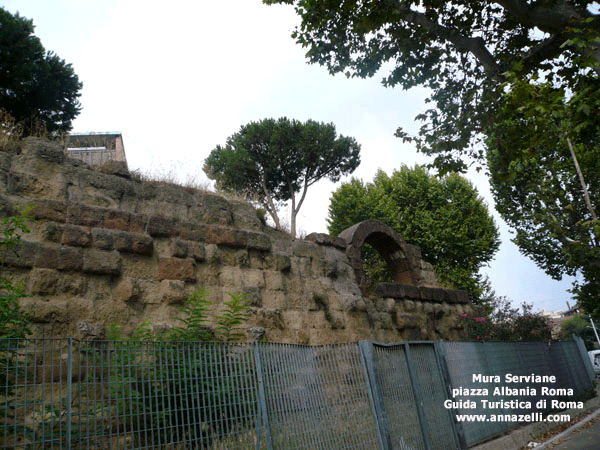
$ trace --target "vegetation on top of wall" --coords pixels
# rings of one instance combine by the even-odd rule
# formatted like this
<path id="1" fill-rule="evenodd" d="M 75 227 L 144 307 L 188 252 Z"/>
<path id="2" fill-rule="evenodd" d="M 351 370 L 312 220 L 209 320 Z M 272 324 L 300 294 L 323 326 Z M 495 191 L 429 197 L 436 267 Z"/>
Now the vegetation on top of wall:
<path id="1" fill-rule="evenodd" d="M 490 285 L 478 270 L 490 261 L 499 248 L 499 232 L 486 204 L 472 184 L 458 173 L 439 178 L 420 166 L 410 167 L 404 165 L 390 175 L 380 170 L 372 181 L 366 183 L 355 178 L 341 185 L 331 196 L 328 219 L 330 234 L 334 235 L 359 222 L 369 219 L 378 219 L 392 228 L 408 243 L 418 245 L 425 260 L 432 264 L 441 282 L 456 289 L 467 291 L 471 300 L 476 302 L 485 300 Z M 386 271 L 387 265 L 381 261 L 374 249 L 364 246 L 368 281 L 372 285 L 384 281 L 394 281 Z"/>
<path id="2" fill-rule="evenodd" d="M 548 341 L 552 339 L 552 321 L 538 313 L 532 311 L 533 306 L 524 302 L 520 308 L 514 308 L 509 300 L 505 297 L 490 299 L 485 305 L 474 305 L 472 312 L 461 314 L 459 322 L 464 327 L 463 338 L 476 341 L 536 341 L 541 340 Z"/>
<path id="3" fill-rule="evenodd" d="M 296 217 L 304 201 L 308 187 L 325 177 L 336 183 L 341 176 L 353 172 L 360 164 L 360 146 L 354 138 L 338 135 L 335 126 L 331 123 L 327 124 L 309 120 L 304 123 L 283 117 L 279 119 L 265 119 L 242 126 L 240 130 L 227 138 L 225 146 L 218 145 L 205 160 L 204 170 L 210 178 L 215 180 L 218 188 L 231 191 L 259 201 L 272 218 L 277 229 L 282 229 L 278 211 L 281 204 L 291 201 L 290 230 L 292 237 L 296 237 Z"/>

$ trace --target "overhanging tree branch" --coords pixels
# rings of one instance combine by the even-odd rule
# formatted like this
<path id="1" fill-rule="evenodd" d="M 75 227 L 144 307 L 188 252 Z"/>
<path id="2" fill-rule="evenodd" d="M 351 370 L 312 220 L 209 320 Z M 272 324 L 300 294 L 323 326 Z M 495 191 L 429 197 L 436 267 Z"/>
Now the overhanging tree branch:
<path id="1" fill-rule="evenodd" d="M 583 191 L 585 202 L 588 209 L 593 219 L 597 222 L 598 218 L 591 202 L 588 189 L 582 172 L 580 167 L 572 144 L 569 137 L 566 135 L 566 139 L 574 164 L 577 172 Z"/>

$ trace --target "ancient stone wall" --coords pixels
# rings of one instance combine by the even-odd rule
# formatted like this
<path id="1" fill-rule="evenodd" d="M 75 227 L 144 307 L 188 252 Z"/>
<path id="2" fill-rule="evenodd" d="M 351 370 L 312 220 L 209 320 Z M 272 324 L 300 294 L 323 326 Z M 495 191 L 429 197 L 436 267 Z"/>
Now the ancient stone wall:
<path id="1" fill-rule="evenodd" d="M 5 254 L 5 274 L 25 285 L 28 296 L 22 299 L 22 308 L 32 315 L 36 336 L 72 336 L 82 338 L 102 338 L 108 325 L 118 324 L 126 335 L 145 320 L 154 324 L 157 329 L 173 326 L 189 293 L 200 286 L 208 289 L 214 315 L 221 310 L 230 293 L 246 293 L 250 304 L 248 326 L 263 327 L 269 341 L 314 344 L 372 339 L 389 342 L 410 339 L 457 338 L 456 317 L 470 307 L 465 293 L 441 288 L 428 264 L 422 261 L 418 248 L 405 243 L 382 224 L 370 221 L 338 237 L 316 234 L 296 240 L 265 225 L 252 205 L 223 198 L 215 194 L 178 187 L 140 182 L 119 163 L 96 171 L 80 161 L 67 158 L 61 147 L 45 140 L 29 138 L 13 150 L 0 152 L 0 207 L 3 217 L 29 206 L 35 219 L 18 255 Z M 356 248 L 366 242 L 376 247 L 397 272 L 399 284 L 380 285 L 377 296 L 370 298 L 363 291 L 360 255 Z"/>

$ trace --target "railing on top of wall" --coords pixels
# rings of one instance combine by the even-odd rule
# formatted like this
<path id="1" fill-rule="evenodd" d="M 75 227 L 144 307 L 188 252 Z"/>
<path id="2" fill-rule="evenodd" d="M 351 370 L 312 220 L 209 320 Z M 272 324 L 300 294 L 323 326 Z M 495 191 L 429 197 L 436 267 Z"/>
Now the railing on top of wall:
<path id="1" fill-rule="evenodd" d="M 79 341 L 71 339 L 3 340 L 0 345 L 0 447 L 11 449 L 39 448 L 58 449 L 374 449 L 396 450 L 463 449 L 509 429 L 515 422 L 457 422 L 456 414 L 514 414 L 507 408 L 490 411 L 445 408 L 444 401 L 454 398 L 450 389 L 505 385 L 500 383 L 473 381 L 473 373 L 483 376 L 528 375 L 555 375 L 557 380 L 551 387 L 573 388 L 572 400 L 584 396 L 592 387 L 593 371 L 580 341 L 546 344 L 539 342 L 411 342 L 388 345 L 369 341 L 313 347 L 270 343 L 157 342 Z M 539 394 L 510 397 L 538 399 Z M 499 400 L 490 391 L 488 400 Z"/>

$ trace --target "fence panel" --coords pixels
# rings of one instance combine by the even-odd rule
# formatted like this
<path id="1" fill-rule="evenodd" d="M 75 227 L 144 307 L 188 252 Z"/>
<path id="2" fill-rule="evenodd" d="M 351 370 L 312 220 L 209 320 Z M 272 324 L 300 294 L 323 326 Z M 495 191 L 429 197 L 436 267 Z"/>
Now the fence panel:
<path id="1" fill-rule="evenodd" d="M 569 341 L 549 344 L 541 342 L 444 342 L 452 387 L 456 388 L 471 389 L 476 388 L 487 389 L 489 395 L 480 397 L 458 395 L 454 400 L 475 400 L 475 408 L 458 408 L 457 414 L 469 414 L 502 415 L 523 414 L 524 411 L 508 406 L 511 401 L 532 403 L 530 412 L 549 412 L 552 400 L 559 397 L 543 395 L 547 402 L 545 408 L 537 408 L 536 404 L 542 397 L 542 386 L 553 388 L 573 388 L 574 396 L 568 399 L 572 401 L 579 396 L 584 396 L 592 386 L 589 375 L 576 342 Z M 518 425 L 513 421 L 464 422 L 463 427 L 467 445 L 471 446 L 504 432 Z M 557 383 L 507 382 L 505 377 L 509 374 L 513 376 L 552 375 L 556 377 Z M 483 406 L 483 400 L 489 402 L 487 408 Z M 499 377 L 498 381 L 493 377 Z"/>
<path id="2" fill-rule="evenodd" d="M 265 387 L 268 418 L 274 449 L 364 449 L 369 450 L 378 448 L 374 417 L 371 410 L 366 382 L 357 344 L 346 344 L 311 347 L 282 344 L 261 344 L 259 348 Z"/>
<path id="3" fill-rule="evenodd" d="M 554 369 L 554 373 L 557 377 L 556 388 L 573 388 L 576 393 L 584 394 L 587 390 L 591 389 L 591 385 L 587 367 L 583 359 L 576 342 L 571 341 L 553 343 L 550 347 L 549 352 L 552 365 Z"/>
<path id="4" fill-rule="evenodd" d="M 0 340 L 0 392 L 3 398 L 0 402 L 0 448 L 21 448 L 30 445 L 36 448 L 65 448 L 69 445 L 70 433 L 66 426 L 70 423 L 71 404 L 68 400 L 69 385 L 69 341 L 58 339 L 24 341 L 10 340 Z"/>
<path id="5" fill-rule="evenodd" d="M 221 449 L 267 450 L 318 449 L 446 450 L 473 445 L 515 426 L 509 422 L 455 422 L 454 414 L 508 414 L 516 412 L 507 407 L 483 408 L 479 397 L 475 408 L 448 409 L 443 406 L 451 388 L 488 388 L 487 401 L 527 400 L 535 404 L 542 392 L 526 393 L 533 383 L 504 383 L 504 375 L 556 375 L 557 382 L 548 387 L 574 389 L 570 401 L 581 398 L 593 387 L 589 364 L 578 342 L 545 343 L 519 342 L 474 343 L 470 342 L 417 342 L 387 345 L 369 342 L 311 347 L 285 344 L 190 342 L 79 341 L 68 339 L 0 340 L 0 449 Z M 523 390 L 515 394 L 495 392 L 499 386 Z M 471 395 L 458 395 L 451 400 L 473 399 Z"/>
<path id="6" fill-rule="evenodd" d="M 144 449 L 183 448 L 189 449 L 261 448 L 256 420 L 260 418 L 255 392 L 257 383 L 252 345 L 213 343 L 113 342 L 74 343 L 70 340 L 44 341 L 24 341 L 17 349 L 3 348 L 7 374 L 4 386 L 6 401 L 3 405 L 3 445 L 8 448 L 18 448 L 30 444 L 33 448 Z"/>
<path id="7" fill-rule="evenodd" d="M 459 449 L 460 445 L 450 412 L 443 405 L 448 396 L 437 358 L 434 342 L 391 345 L 374 345 L 374 359 L 376 367 L 377 378 L 389 429 L 391 449 L 397 450 L 413 449 L 418 450 L 442 450 Z"/>

